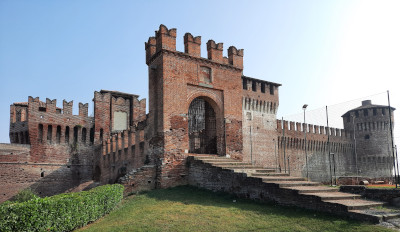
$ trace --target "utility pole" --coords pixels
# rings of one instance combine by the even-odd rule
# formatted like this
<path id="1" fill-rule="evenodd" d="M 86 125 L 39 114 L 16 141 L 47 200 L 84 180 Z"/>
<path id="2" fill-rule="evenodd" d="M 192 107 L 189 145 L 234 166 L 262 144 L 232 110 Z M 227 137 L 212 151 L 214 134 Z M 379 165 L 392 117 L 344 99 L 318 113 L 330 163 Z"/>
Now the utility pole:
<path id="1" fill-rule="evenodd" d="M 398 187 L 398 181 L 399 183 L 398 176 L 398 172 L 396 177 L 396 167 L 398 164 L 396 166 L 397 160 L 395 156 L 394 148 L 393 133 L 392 128 L 391 111 L 390 100 L 389 93 L 389 89 L 387 92 L 388 101 L 389 115 L 389 122 L 391 138 L 391 146 L 393 159 L 395 172 L 395 176 L 396 188 Z"/>
<path id="2" fill-rule="evenodd" d="M 305 112 L 308 105 L 306 104 L 304 104 L 302 108 L 304 112 L 304 126 L 303 130 L 304 129 L 305 145 L 304 150 L 305 154 L 306 168 L 306 175 L 308 181 L 309 178 L 308 165 L 307 148 L 307 137 L 306 135 L 307 129 L 305 117 Z"/>
<path id="3" fill-rule="evenodd" d="M 355 132 L 356 134 L 355 125 L 355 115 L 352 115 L 353 121 L 353 131 L 354 147 L 355 160 L 356 174 L 356 180 L 357 184 L 359 183 L 358 180 L 359 182 L 358 175 L 359 177 L 358 168 L 358 160 L 356 146 L 357 146 Z"/>

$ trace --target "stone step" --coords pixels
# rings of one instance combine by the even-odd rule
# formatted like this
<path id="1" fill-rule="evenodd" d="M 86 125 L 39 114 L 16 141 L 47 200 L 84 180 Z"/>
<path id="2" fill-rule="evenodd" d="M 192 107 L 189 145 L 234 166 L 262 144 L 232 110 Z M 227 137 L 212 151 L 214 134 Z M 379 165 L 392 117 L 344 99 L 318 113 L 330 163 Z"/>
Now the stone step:
<path id="1" fill-rule="evenodd" d="M 397 221 L 400 217 L 400 211 L 386 208 L 378 208 L 380 209 L 374 208 L 367 208 L 369 209 L 357 210 L 349 210 L 349 212 L 364 215 L 370 215 L 378 217 L 381 217 L 384 221 L 388 221 L 393 219 L 397 219 Z"/>
<path id="2" fill-rule="evenodd" d="M 297 190 L 299 194 L 304 193 L 309 193 L 326 192 L 338 192 L 339 190 L 340 189 L 336 188 L 321 186 L 291 186 L 289 187 L 284 187 L 287 189 Z"/>
<path id="3" fill-rule="evenodd" d="M 305 181 L 305 178 L 300 177 L 284 176 L 268 176 L 264 177 L 260 177 L 258 178 L 262 178 L 263 181 L 271 182 L 276 181 L 293 181 L 291 182 L 300 181 Z"/>
<path id="4" fill-rule="evenodd" d="M 263 179 L 263 182 L 268 183 L 278 184 L 280 188 L 284 187 L 299 186 L 317 186 L 321 184 L 317 182 L 305 181 L 264 181 Z"/>
<path id="5" fill-rule="evenodd" d="M 319 210 L 324 211 L 325 206 L 333 213 L 340 215 L 346 215 L 360 220 L 377 222 L 382 221 L 383 217 L 392 218 L 400 217 L 400 210 L 396 214 L 392 212 L 386 212 L 382 211 L 382 202 L 363 200 L 360 195 L 340 192 L 338 188 L 334 188 L 326 186 L 321 186 L 319 182 L 306 181 L 305 178 L 291 176 L 287 173 L 278 172 L 278 169 L 269 167 L 269 168 L 253 165 L 247 162 L 243 162 L 224 157 L 206 155 L 194 156 L 195 159 L 211 165 L 215 167 L 232 170 L 235 172 L 245 173 L 247 177 L 256 178 L 267 184 L 267 188 L 273 187 L 274 188 L 288 189 L 296 191 L 299 195 L 298 202 L 290 196 L 288 198 L 289 203 L 295 205 L 304 206 L 304 200 L 310 200 L 309 204 L 316 204 L 322 206 Z M 377 209 L 373 209 L 373 207 L 378 207 Z M 387 216 L 382 216 L 384 214 Z"/>
<path id="6" fill-rule="evenodd" d="M 285 173 L 276 173 L 272 172 L 268 173 L 259 173 L 255 172 L 255 173 L 250 174 L 255 177 L 259 177 L 270 176 L 289 176 L 289 174 Z"/>
<path id="7" fill-rule="evenodd" d="M 345 193 L 341 192 L 319 192 L 315 193 L 300 193 L 303 195 L 318 196 L 316 197 L 322 198 L 320 199 L 324 201 L 327 200 L 343 200 L 350 199 L 348 200 L 355 199 L 360 199 L 361 197 L 361 195 Z"/>
<path id="8" fill-rule="evenodd" d="M 240 161 L 232 159 L 228 159 L 228 158 L 226 159 L 199 159 L 197 160 L 202 160 L 204 162 L 214 162 L 212 163 L 216 162 L 214 163 L 223 162 L 228 162 L 243 163 Z"/>
<path id="9" fill-rule="evenodd" d="M 227 157 L 222 156 L 214 155 L 195 155 L 193 156 L 195 160 L 210 159 L 232 159 Z"/>
<path id="10" fill-rule="evenodd" d="M 227 165 L 213 164 L 213 166 L 219 167 L 227 169 L 236 169 L 234 170 L 239 169 L 259 169 L 263 167 L 251 165 Z"/>
<path id="11" fill-rule="evenodd" d="M 342 205 L 346 206 L 348 211 L 353 210 L 357 210 L 368 209 L 368 208 L 381 206 L 385 203 L 376 201 L 371 201 L 359 199 L 343 199 L 341 200 L 322 200 L 325 202 L 329 203 Z"/>
<path id="12" fill-rule="evenodd" d="M 258 173 L 266 173 L 277 172 L 275 171 L 277 170 L 268 168 L 264 168 L 262 169 L 256 169 L 255 171 Z"/>
<path id="13" fill-rule="evenodd" d="M 235 162 L 217 162 L 203 161 L 203 162 L 218 166 L 240 166 L 244 165 L 246 166 L 250 166 L 254 167 L 253 166 L 251 163 Z"/>

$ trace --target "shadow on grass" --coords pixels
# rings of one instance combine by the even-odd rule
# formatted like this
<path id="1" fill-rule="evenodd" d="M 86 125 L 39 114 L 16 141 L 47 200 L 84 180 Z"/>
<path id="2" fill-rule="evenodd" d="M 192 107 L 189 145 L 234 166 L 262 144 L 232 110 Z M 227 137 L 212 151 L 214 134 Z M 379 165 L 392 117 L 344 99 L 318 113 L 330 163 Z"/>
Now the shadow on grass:
<path id="1" fill-rule="evenodd" d="M 173 188 L 152 190 L 154 191 L 139 193 L 145 195 L 148 197 L 163 201 L 177 202 L 188 205 L 197 205 L 218 207 L 225 208 L 236 208 L 245 211 L 251 211 L 260 214 L 275 214 L 278 216 L 284 216 L 290 218 L 317 218 L 329 222 L 340 220 L 344 220 L 352 224 L 363 224 L 360 222 L 343 217 L 321 212 L 314 211 L 293 206 L 286 206 L 280 205 L 274 202 L 262 202 L 254 200 L 244 199 L 239 198 L 233 195 L 222 192 L 215 192 L 191 186 L 179 186 Z"/>

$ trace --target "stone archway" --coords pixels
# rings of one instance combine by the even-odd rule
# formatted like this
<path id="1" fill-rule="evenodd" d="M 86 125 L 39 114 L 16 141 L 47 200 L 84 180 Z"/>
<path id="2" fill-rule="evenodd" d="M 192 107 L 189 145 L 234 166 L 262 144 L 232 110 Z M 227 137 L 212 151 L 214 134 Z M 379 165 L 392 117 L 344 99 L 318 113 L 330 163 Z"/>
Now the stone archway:
<path id="1" fill-rule="evenodd" d="M 214 109 L 210 103 L 206 99 L 202 97 L 196 97 L 190 104 L 188 112 L 189 143 L 189 153 L 206 154 L 217 154 L 217 123 L 216 113 Z"/>

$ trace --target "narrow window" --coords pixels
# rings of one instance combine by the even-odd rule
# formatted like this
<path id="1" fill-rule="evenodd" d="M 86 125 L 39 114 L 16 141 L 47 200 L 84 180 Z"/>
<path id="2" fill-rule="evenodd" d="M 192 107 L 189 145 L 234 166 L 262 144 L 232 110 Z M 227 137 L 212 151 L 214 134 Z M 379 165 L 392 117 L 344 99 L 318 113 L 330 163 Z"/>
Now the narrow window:
<path id="1" fill-rule="evenodd" d="M 43 125 L 41 124 L 39 124 L 39 129 L 38 127 L 39 131 L 39 136 L 38 139 L 39 137 L 39 142 L 42 143 L 43 141 Z"/>
<path id="2" fill-rule="evenodd" d="M 243 78 L 242 81 L 244 91 L 245 90 L 247 90 L 247 79 Z"/>
<path id="3" fill-rule="evenodd" d="M 274 95 L 274 87 L 271 83 L 270 88 L 270 94 L 273 95 Z"/>
<path id="4" fill-rule="evenodd" d="M 19 143 L 19 137 L 18 133 L 15 133 L 16 137 L 15 135 L 15 143 Z"/>
<path id="5" fill-rule="evenodd" d="M 82 139 L 81 137 L 82 143 L 86 143 L 86 141 L 87 129 L 84 127 L 82 130 Z"/>
<path id="6" fill-rule="evenodd" d="M 52 125 L 48 125 L 47 135 L 47 139 L 48 143 L 52 143 Z"/>
<path id="7" fill-rule="evenodd" d="M 368 116 L 368 111 L 369 110 L 365 109 L 363 110 L 364 116 Z"/>
<path id="8" fill-rule="evenodd" d="M 140 148 L 140 154 L 143 155 L 144 153 L 144 142 L 140 142 L 139 146 Z"/>
<path id="9" fill-rule="evenodd" d="M 382 115 L 386 115 L 386 109 L 384 108 L 382 108 Z"/>
<path id="10" fill-rule="evenodd" d="M 134 157 L 135 153 L 135 145 L 132 145 L 131 148 L 131 153 Z"/>
<path id="11" fill-rule="evenodd" d="M 31 143 L 29 141 L 29 135 L 27 131 L 25 133 L 25 138 L 26 144 L 27 144 Z"/>
<path id="12" fill-rule="evenodd" d="M 124 148 L 125 146 L 125 138 L 124 133 L 121 133 L 121 147 Z"/>
<path id="13" fill-rule="evenodd" d="M 59 144 L 61 139 L 61 126 L 57 126 L 56 137 L 56 143 Z"/>
<path id="14" fill-rule="evenodd" d="M 355 113 L 356 118 L 360 117 L 359 116 L 359 112 L 357 110 Z"/>
<path id="15" fill-rule="evenodd" d="M 265 83 L 261 83 L 261 92 L 264 93 L 265 93 Z"/>
<path id="16" fill-rule="evenodd" d="M 93 126 L 90 130 L 90 143 L 93 144 L 94 142 L 94 128 Z"/>
<path id="17" fill-rule="evenodd" d="M 375 107 L 373 110 L 373 115 L 376 116 L 377 114 L 377 109 Z"/>
<path id="18" fill-rule="evenodd" d="M 23 132 L 20 132 L 20 143 L 23 144 L 25 143 L 24 138 Z"/>
<path id="19" fill-rule="evenodd" d="M 19 122 L 21 121 L 21 110 L 17 110 L 16 113 L 16 121 Z"/>
<path id="20" fill-rule="evenodd" d="M 75 126 L 74 129 L 74 143 L 77 143 L 78 141 L 78 126 Z"/>
<path id="21" fill-rule="evenodd" d="M 66 126 L 65 133 L 65 143 L 68 144 L 69 142 L 69 134 L 70 130 L 69 126 Z"/>
<path id="22" fill-rule="evenodd" d="M 103 129 L 100 129 L 100 140 L 102 143 L 103 139 Z"/>
<path id="23" fill-rule="evenodd" d="M 252 83 L 252 91 L 254 91 L 255 93 L 256 89 L 256 81 L 253 80 Z"/>

